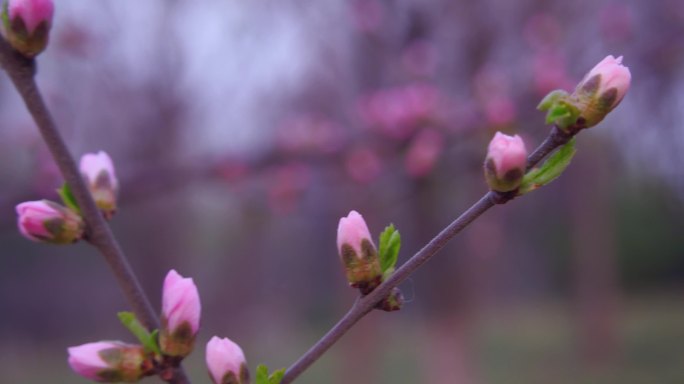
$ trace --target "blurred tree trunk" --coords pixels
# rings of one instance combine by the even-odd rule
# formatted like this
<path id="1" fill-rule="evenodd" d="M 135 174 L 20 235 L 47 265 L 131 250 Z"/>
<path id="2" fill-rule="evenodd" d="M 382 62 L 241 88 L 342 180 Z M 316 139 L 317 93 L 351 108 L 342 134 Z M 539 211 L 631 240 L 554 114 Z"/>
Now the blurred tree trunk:
<path id="1" fill-rule="evenodd" d="M 479 247 L 476 240 L 467 238 L 479 231 L 472 232 L 473 227 L 464 233 L 466 240 L 446 247 L 440 256 L 426 265 L 419 273 L 421 287 L 415 289 L 426 293 L 417 297 L 418 302 L 426 306 L 426 314 L 421 355 L 423 359 L 423 383 L 448 383 L 469 384 L 477 382 L 472 368 L 474 364 L 470 350 L 472 342 L 468 337 L 471 332 L 477 305 L 480 300 L 483 277 L 482 251 L 488 251 L 487 247 Z M 414 231 L 420 244 L 425 243 L 440 231 L 444 218 L 442 207 L 452 205 L 439 199 L 442 195 L 440 187 L 432 188 L 427 179 L 415 183 L 416 196 L 413 200 Z M 452 252 L 457 247 L 458 253 Z"/>
<path id="2" fill-rule="evenodd" d="M 609 148 L 604 141 L 597 140 L 582 144 L 582 152 L 573 160 L 571 176 L 574 180 L 572 191 L 569 195 L 571 211 L 572 233 L 573 277 L 575 300 L 578 322 L 578 338 L 581 356 L 585 363 L 596 368 L 604 367 L 613 362 L 618 351 L 616 330 L 617 322 L 619 295 L 616 258 L 615 233 L 613 203 L 614 191 Z"/>

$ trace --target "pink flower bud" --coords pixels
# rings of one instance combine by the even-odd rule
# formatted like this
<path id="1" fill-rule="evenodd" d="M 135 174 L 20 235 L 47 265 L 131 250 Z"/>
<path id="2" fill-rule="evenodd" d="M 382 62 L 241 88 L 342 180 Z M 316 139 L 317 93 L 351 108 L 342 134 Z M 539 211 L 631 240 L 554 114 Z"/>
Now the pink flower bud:
<path id="1" fill-rule="evenodd" d="M 131 345 L 116 341 L 101 341 L 68 348 L 69 357 L 68 362 L 73 371 L 82 376 L 91 380 L 102 382 L 134 382 L 151 373 L 153 368 L 153 363 L 145 354 L 143 347 L 138 345 Z"/>
<path id="2" fill-rule="evenodd" d="M 356 211 L 352 210 L 347 217 L 342 217 L 339 222 L 337 234 L 337 243 L 338 251 L 342 254 L 342 246 L 346 244 L 350 245 L 356 253 L 359 258 L 362 253 L 362 242 L 365 240 L 369 242 L 374 247 L 369 230 L 365 221 L 361 215 Z"/>
<path id="3" fill-rule="evenodd" d="M 363 294 L 367 294 L 381 282 L 382 277 L 382 273 L 379 260 L 376 249 L 373 243 L 367 226 L 362 216 L 357 211 L 351 211 L 348 216 L 340 219 L 337 234 L 337 245 L 339 254 L 346 271 L 347 279 L 351 286 L 360 288 Z"/>
<path id="4" fill-rule="evenodd" d="M 95 201 L 97 206 L 100 208 L 107 218 L 110 218 L 116 210 L 116 202 L 119 185 L 112 160 L 107 153 L 102 150 L 97 153 L 87 153 L 82 156 L 80 162 L 80 170 L 88 186 L 92 196 Z"/>
<path id="5" fill-rule="evenodd" d="M 8 0 L 6 8 L 3 8 L 3 35 L 14 48 L 23 54 L 28 57 L 33 57 L 44 50 L 48 42 L 49 31 L 51 27 L 54 10 L 54 5 L 52 0 Z"/>
<path id="6" fill-rule="evenodd" d="M 510 136 L 497 132 L 489 144 L 487 156 L 485 163 L 485 177 L 491 189 L 500 192 L 506 192 L 514 190 L 520 185 L 526 169 L 527 153 L 524 142 L 519 135 Z"/>
<path id="7" fill-rule="evenodd" d="M 16 211 L 18 215 L 18 226 L 21 233 L 27 238 L 34 241 L 61 244 L 67 244 L 72 243 L 78 240 L 83 236 L 84 224 L 80 216 L 68 208 L 47 200 L 36 201 L 25 202 L 16 206 Z"/>
<path id="8" fill-rule="evenodd" d="M 578 85 L 573 95 L 576 99 L 575 105 L 580 111 L 580 116 L 583 127 L 590 127 L 595 125 L 599 122 L 613 109 L 620 103 L 629 89 L 631 82 L 631 74 L 629 68 L 622 65 L 622 56 L 615 58 L 610 54 L 594 67 L 584 78 Z"/>
<path id="9" fill-rule="evenodd" d="M 214 335 L 206 346 L 206 362 L 211 379 L 214 384 L 234 383 L 235 384 L 245 384 L 249 383 L 249 373 L 246 365 L 246 361 L 242 349 L 235 343 L 227 338 L 220 338 Z"/>
<path id="10" fill-rule="evenodd" d="M 615 58 L 610 54 L 599 63 L 588 73 L 580 84 L 581 88 L 593 90 L 600 97 L 605 97 L 606 93 L 613 93 L 608 96 L 609 100 L 609 108 L 612 109 L 618 105 L 624 97 L 630 86 L 631 82 L 631 73 L 628 67 L 622 65 L 622 56 Z"/>
<path id="11" fill-rule="evenodd" d="M 196 334 L 199 330 L 201 306 L 197 288 L 191 278 L 184 278 L 172 269 L 166 276 L 163 287 L 162 300 L 162 325 L 159 338 L 162 352 L 167 355 L 185 357 L 192 351 Z"/>

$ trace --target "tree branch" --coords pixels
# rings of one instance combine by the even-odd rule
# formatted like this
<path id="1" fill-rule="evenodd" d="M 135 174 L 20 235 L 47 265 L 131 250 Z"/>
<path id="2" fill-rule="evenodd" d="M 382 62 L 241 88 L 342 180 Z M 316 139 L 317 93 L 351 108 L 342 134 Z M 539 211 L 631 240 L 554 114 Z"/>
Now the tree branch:
<path id="1" fill-rule="evenodd" d="M 451 223 L 400 267 L 385 281 L 369 294 L 359 298 L 345 315 L 317 342 L 293 364 L 286 371 L 281 384 L 289 384 L 297 378 L 317 360 L 363 317 L 372 311 L 375 306 L 389 294 L 392 289 L 400 284 L 444 247 L 449 241 L 480 216 L 495 205 L 506 203 L 515 197 L 515 193 L 501 193 L 489 191 L 467 210 Z M 530 169 L 560 146 L 568 142 L 577 132 L 567 133 L 554 126 L 550 133 L 540 146 L 536 148 L 534 152 L 528 156 L 527 168 Z"/>
<path id="2" fill-rule="evenodd" d="M 70 153 L 43 99 L 34 79 L 36 65 L 34 60 L 25 58 L 10 47 L 4 39 L 0 37 L 0 64 L 7 73 L 25 103 L 65 180 L 69 185 L 80 208 L 86 225 L 86 238 L 104 257 L 138 319 L 150 330 L 159 327 L 159 321 L 155 311 L 151 305 L 122 250 L 96 205 L 82 177 L 74 159 Z M 178 369 L 175 375 L 167 382 L 177 384 L 190 383 L 182 369 Z"/>

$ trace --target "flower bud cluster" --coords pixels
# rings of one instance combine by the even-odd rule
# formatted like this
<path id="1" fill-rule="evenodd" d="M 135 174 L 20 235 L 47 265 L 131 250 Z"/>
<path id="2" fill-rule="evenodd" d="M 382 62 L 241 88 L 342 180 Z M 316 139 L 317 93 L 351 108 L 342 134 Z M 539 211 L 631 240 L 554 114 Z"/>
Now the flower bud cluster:
<path id="1" fill-rule="evenodd" d="M 68 244 L 76 242 L 83 237 L 85 226 L 77 205 L 69 191 L 63 195 L 64 205 L 47 200 L 31 201 L 21 203 L 15 208 L 18 216 L 18 226 L 20 233 L 30 240 L 56 244 Z M 118 190 L 118 183 L 111 158 L 105 152 L 101 151 L 96 154 L 84 154 L 80 162 L 80 170 L 86 184 L 96 204 L 106 218 L 110 220 L 116 209 L 116 197 Z"/>
<path id="2" fill-rule="evenodd" d="M 72 369 L 81 376 L 100 382 L 133 382 L 150 375 L 160 374 L 167 368 L 176 366 L 193 350 L 195 338 L 199 329 L 201 306 L 197 288 L 191 278 L 185 278 L 172 269 L 165 278 L 162 295 L 162 326 L 159 332 L 159 344 L 152 349 L 147 345 L 136 345 L 115 341 L 103 341 L 85 344 L 68 349 L 69 355 L 68 361 Z"/>

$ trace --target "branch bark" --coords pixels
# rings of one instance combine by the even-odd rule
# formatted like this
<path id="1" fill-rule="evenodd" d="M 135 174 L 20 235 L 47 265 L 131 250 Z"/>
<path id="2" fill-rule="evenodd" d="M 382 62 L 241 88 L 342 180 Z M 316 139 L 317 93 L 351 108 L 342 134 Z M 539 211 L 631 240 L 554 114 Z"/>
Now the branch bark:
<path id="1" fill-rule="evenodd" d="M 159 328 L 159 320 L 121 248 L 92 198 L 73 157 L 69 151 L 35 82 L 36 64 L 34 60 L 25 58 L 14 50 L 4 39 L 0 37 L 0 64 L 6 72 L 26 105 L 65 180 L 69 185 L 80 208 L 86 225 L 86 238 L 102 254 L 138 319 L 149 329 Z M 175 384 L 187 384 L 191 383 L 180 367 L 167 382 Z"/>

